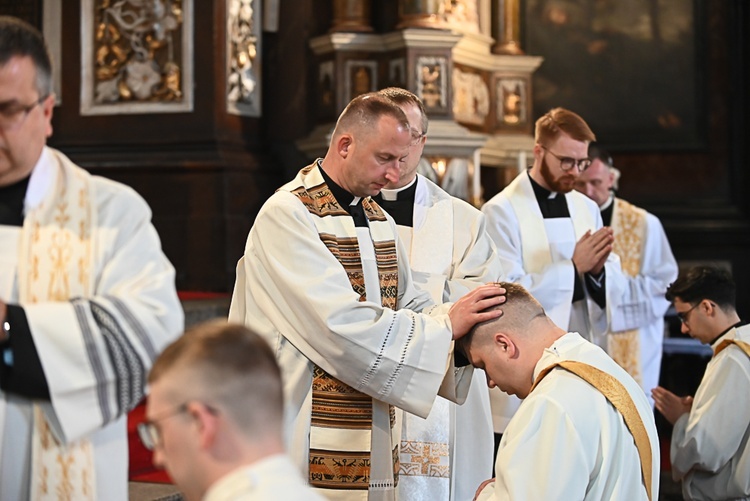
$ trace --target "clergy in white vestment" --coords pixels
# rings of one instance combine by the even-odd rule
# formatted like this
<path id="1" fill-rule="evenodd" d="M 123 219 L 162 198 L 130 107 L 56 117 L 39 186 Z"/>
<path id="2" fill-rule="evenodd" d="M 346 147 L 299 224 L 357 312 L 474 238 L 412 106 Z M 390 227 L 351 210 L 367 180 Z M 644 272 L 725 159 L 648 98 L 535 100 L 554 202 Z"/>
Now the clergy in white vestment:
<path id="1" fill-rule="evenodd" d="M 599 347 L 589 342 L 577 333 L 565 331 L 553 323 L 539 303 L 521 285 L 505 283 L 506 299 L 501 317 L 479 325 L 461 341 L 472 364 L 487 371 L 488 386 L 495 386 L 524 400 L 508 425 L 500 443 L 495 464 L 495 477 L 478 486 L 476 500 L 538 500 L 633 501 L 657 499 L 659 491 L 659 442 L 651 406 L 637 383 Z"/>
<path id="2" fill-rule="evenodd" d="M 592 161 L 591 166 L 580 174 L 576 182 L 576 189 L 590 198 L 599 206 L 604 226 L 610 226 L 615 234 L 613 251 L 620 259 L 622 269 L 627 278 L 628 284 L 626 295 L 620 306 L 625 314 L 622 318 L 628 325 L 613 325 L 607 337 L 606 350 L 633 378 L 640 383 L 651 403 L 651 390 L 659 384 L 665 324 L 664 316 L 669 306 L 664 294 L 670 283 L 677 278 L 678 268 L 662 225 L 657 217 L 615 195 L 619 173 L 613 166 L 612 157 L 600 146 L 592 142 L 589 147 L 589 155 Z"/>
<path id="3" fill-rule="evenodd" d="M 146 410 L 146 421 L 137 427 L 144 446 L 154 451 L 153 460 L 155 465 L 166 470 L 187 501 L 324 501 L 306 483 L 297 467 L 285 453 L 282 428 L 283 404 L 281 373 L 272 350 L 262 338 L 242 325 L 216 320 L 194 326 L 164 350 L 154 363 L 148 377 L 150 392 Z"/>
<path id="4" fill-rule="evenodd" d="M 0 17 L 0 243 L 0 459 L 0 500 L 50 499 L 128 500 L 127 412 L 143 398 L 146 373 L 163 346 L 179 334 L 183 327 L 183 313 L 174 288 L 174 269 L 163 254 L 148 206 L 131 188 L 87 173 L 58 151 L 44 146 L 50 133 L 54 103 L 49 56 L 39 31 L 15 18 Z"/>
<path id="5" fill-rule="evenodd" d="M 712 266 L 699 266 L 682 273 L 667 291 L 667 298 L 672 301 L 681 321 L 682 332 L 713 348 L 713 356 L 708 363 L 702 380 L 694 396 L 680 397 L 659 386 L 652 391 L 656 407 L 673 426 L 670 455 L 673 479 L 681 481 L 683 497 L 687 500 L 750 500 L 750 378 L 750 326 L 742 325 L 735 308 L 736 287 L 728 271 Z"/>
<path id="6" fill-rule="evenodd" d="M 401 172 L 398 182 L 388 184 L 374 199 L 396 222 L 399 236 L 409 255 L 410 264 L 417 287 L 427 291 L 436 304 L 456 300 L 477 286 L 502 279 L 502 270 L 492 241 L 487 233 L 484 215 L 480 211 L 464 201 L 450 195 L 431 181 L 417 173 L 428 131 L 428 118 L 419 97 L 404 89 L 388 88 L 379 92 L 397 103 L 406 115 L 415 138 L 406 161 L 401 164 Z M 475 369 L 472 384 L 465 402 L 457 405 L 441 397 L 437 398 L 427 419 L 408 413 L 404 413 L 401 443 L 399 493 L 401 499 L 413 501 L 465 500 L 471 498 L 478 483 L 484 480 L 491 470 L 494 451 L 489 396 L 483 371 Z"/>
<path id="7" fill-rule="evenodd" d="M 453 351 L 454 342 L 488 314 L 482 307 L 502 303 L 502 290 L 495 285 L 480 286 L 457 301 L 435 307 L 427 294 L 414 288 L 407 252 L 398 241 L 396 225 L 371 198 L 389 182 L 398 181 L 400 163 L 406 159 L 413 139 L 407 118 L 399 107 L 386 98 L 372 92 L 353 99 L 339 117 L 326 156 L 301 170 L 295 179 L 278 190 L 262 207 L 248 236 L 245 252 L 238 265 L 229 319 L 244 323 L 264 337 L 274 349 L 283 373 L 286 411 L 284 423 L 290 455 L 311 484 L 328 499 L 366 500 L 396 500 L 400 430 L 397 407 L 426 418 L 438 393 L 458 403 L 465 399 L 473 371 L 467 369 L 468 362 Z"/>
<path id="8" fill-rule="evenodd" d="M 530 169 L 521 173 L 503 190 L 481 207 L 487 218 L 488 230 L 496 245 L 507 280 L 522 284 L 541 303 L 554 323 L 569 331 L 579 332 L 585 338 L 605 348 L 610 321 L 615 321 L 626 284 L 617 256 L 612 253 L 613 237 L 611 228 L 603 227 L 597 204 L 573 189 L 575 180 L 589 165 L 588 144 L 596 138 L 583 119 L 569 110 L 555 108 L 536 121 L 534 163 Z"/>

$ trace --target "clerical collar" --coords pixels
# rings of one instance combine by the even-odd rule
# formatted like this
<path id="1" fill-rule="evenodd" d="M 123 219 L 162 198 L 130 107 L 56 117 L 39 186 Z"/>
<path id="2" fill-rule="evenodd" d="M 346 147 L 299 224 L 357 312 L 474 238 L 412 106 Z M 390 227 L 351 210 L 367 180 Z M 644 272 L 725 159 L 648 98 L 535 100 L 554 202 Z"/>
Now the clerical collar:
<path id="1" fill-rule="evenodd" d="M 607 200 L 599 207 L 600 211 L 603 211 L 607 209 L 613 204 L 615 196 L 613 192 L 610 191 L 610 194 Z"/>
<path id="2" fill-rule="evenodd" d="M 417 175 L 411 182 L 402 187 L 394 189 L 382 189 L 378 198 L 387 201 L 413 201 L 415 198 L 417 183 Z"/>
<path id="3" fill-rule="evenodd" d="M 368 227 L 367 217 L 365 215 L 361 197 L 353 195 L 337 184 L 326 174 L 322 167 L 322 163 L 320 160 L 318 164 L 321 173 L 329 189 L 341 207 L 349 213 L 353 220 L 355 227 Z"/>
<path id="4" fill-rule="evenodd" d="M 553 192 L 545 188 L 535 181 L 530 175 L 530 171 L 526 171 L 533 189 L 543 218 L 559 218 L 570 217 L 566 199 L 564 194 Z"/>
<path id="5" fill-rule="evenodd" d="M 713 339 L 709 344 L 712 348 L 714 348 L 716 343 L 726 334 L 732 329 L 733 329 L 742 325 L 743 323 L 742 321 L 738 321 L 738 322 L 730 326 Z"/>
<path id="6" fill-rule="evenodd" d="M 322 161 L 318 160 L 318 164 L 321 174 L 334 197 L 341 207 L 348 211 L 348 205 L 361 205 L 362 198 L 355 196 L 347 191 L 332 180 L 329 175 L 325 172 L 322 166 Z"/>
<path id="7" fill-rule="evenodd" d="M 388 190 L 383 189 L 380 193 L 373 198 L 395 221 L 398 226 L 413 227 L 413 217 L 416 191 L 418 182 L 418 175 L 411 183 L 404 187 L 398 189 Z"/>

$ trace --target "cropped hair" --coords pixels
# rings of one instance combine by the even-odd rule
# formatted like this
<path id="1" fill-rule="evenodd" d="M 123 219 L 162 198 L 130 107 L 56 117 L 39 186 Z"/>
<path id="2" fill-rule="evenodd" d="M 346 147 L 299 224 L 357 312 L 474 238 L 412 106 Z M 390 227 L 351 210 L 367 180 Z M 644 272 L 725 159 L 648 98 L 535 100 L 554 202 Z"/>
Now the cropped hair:
<path id="1" fill-rule="evenodd" d="M 475 325 L 462 340 L 463 346 L 469 346 L 476 335 L 484 336 L 489 331 L 496 327 L 519 334 L 526 332 L 531 322 L 539 318 L 546 318 L 546 313 L 540 303 L 533 297 L 529 291 L 519 284 L 510 282 L 499 282 L 499 286 L 505 289 L 505 302 L 499 305 L 492 306 L 483 311 L 503 310 L 503 315 L 497 318 L 488 320 Z"/>
<path id="2" fill-rule="evenodd" d="M 576 141 L 584 141 L 591 142 L 596 140 L 596 137 L 582 117 L 575 113 L 563 108 L 559 107 L 551 110 L 537 120 L 535 128 L 535 139 L 536 143 L 546 146 L 558 138 L 562 133 L 566 134 Z"/>
<path id="3" fill-rule="evenodd" d="M 148 380 L 150 384 L 171 377 L 179 378 L 179 397 L 184 401 L 188 399 L 202 400 L 206 403 L 218 406 L 231 417 L 234 422 L 250 436 L 256 435 L 262 430 L 268 430 L 270 426 L 279 426 L 283 413 L 283 403 L 281 374 L 273 352 L 270 347 L 261 337 L 244 326 L 223 321 L 212 321 L 197 325 L 189 329 L 179 338 L 165 349 L 157 358 L 149 374 Z"/>
<path id="4" fill-rule="evenodd" d="M 694 305 L 705 299 L 715 302 L 722 310 L 735 309 L 736 293 L 736 285 L 730 273 L 721 267 L 702 265 L 691 268 L 686 272 L 680 274 L 675 282 L 670 285 L 666 292 L 666 297 L 669 301 L 673 301 L 677 298 L 684 302 Z"/>
<path id="5" fill-rule="evenodd" d="M 385 96 L 401 107 L 414 105 L 419 109 L 421 118 L 420 120 L 421 132 L 422 136 L 426 134 L 428 129 L 428 119 L 426 111 L 422 102 L 415 94 L 405 89 L 397 87 L 388 87 L 377 92 Z"/>
<path id="6" fill-rule="evenodd" d="M 356 97 L 347 105 L 339 117 L 337 121 L 333 136 L 348 132 L 355 130 L 374 130 L 377 123 L 382 117 L 390 116 L 398 121 L 408 130 L 410 129 L 407 117 L 399 106 L 393 101 L 387 97 L 376 92 L 370 92 Z"/>
<path id="7" fill-rule="evenodd" d="M 0 16 L 0 67 L 6 64 L 14 57 L 30 57 L 36 69 L 36 89 L 42 99 L 52 93 L 52 68 L 50 56 L 41 33 L 31 25 L 17 18 L 9 16 Z"/>

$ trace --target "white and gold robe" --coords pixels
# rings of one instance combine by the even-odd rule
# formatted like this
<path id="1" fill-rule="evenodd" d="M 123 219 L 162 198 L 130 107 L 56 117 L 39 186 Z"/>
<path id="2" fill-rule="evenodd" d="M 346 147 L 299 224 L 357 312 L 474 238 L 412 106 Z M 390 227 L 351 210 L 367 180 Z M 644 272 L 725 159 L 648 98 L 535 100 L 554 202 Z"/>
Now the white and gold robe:
<path id="1" fill-rule="evenodd" d="M 669 306 L 665 296 L 666 288 L 677 278 L 678 268 L 662 225 L 655 216 L 619 198 L 612 198 L 614 203 L 611 226 L 614 232 L 615 245 L 613 250 L 620 258 L 623 271 L 627 278 L 627 287 L 622 300 L 618 308 L 621 314 L 613 316 L 607 352 L 639 382 L 652 405 L 651 390 L 659 384 L 664 334 L 664 316 Z"/>
<path id="2" fill-rule="evenodd" d="M 174 269 L 163 254 L 148 206 L 132 189 L 104 178 L 91 176 L 53 148 L 45 148 L 31 175 L 25 199 L 24 227 L 0 226 L 0 299 L 23 307 L 46 378 L 52 401 L 32 401 L 21 396 L 0 392 L 0 499 L 57 499 L 67 493 L 74 499 L 127 500 L 128 452 L 126 414 L 142 398 L 148 369 L 160 350 L 183 329 L 183 313 L 174 288 Z"/>
<path id="3" fill-rule="evenodd" d="M 460 406 L 439 397 L 426 420 L 408 413 L 404 415 L 401 455 L 400 499 L 414 501 L 463 500 L 472 498 L 476 487 L 491 471 L 494 452 L 493 434 L 488 390 L 484 371 L 475 369 L 472 384 L 465 402 Z M 479 285 L 502 280 L 503 274 L 493 243 L 486 231 L 485 217 L 480 211 L 463 201 L 451 196 L 432 182 L 420 175 L 417 180 L 413 213 L 413 227 L 398 226 L 399 236 L 409 252 L 410 264 L 417 287 L 427 291 L 435 303 L 454 301 Z M 385 189 L 381 196 L 388 196 Z"/>
<path id="4" fill-rule="evenodd" d="M 367 277 L 378 277 L 368 256 L 374 253 L 366 248 L 383 239 L 358 230 L 368 300 L 360 301 L 343 267 L 321 239 L 314 216 L 292 191 L 302 185 L 306 177 L 313 178 L 313 183 L 324 183 L 316 164 L 308 175 L 305 168 L 297 177 L 270 197 L 260 210 L 248 237 L 244 255 L 239 262 L 229 318 L 244 324 L 265 338 L 276 353 L 284 381 L 285 409 L 284 425 L 289 453 L 304 475 L 308 477 L 309 463 L 313 369 L 315 365 L 355 389 L 373 397 L 374 403 L 390 404 L 426 418 L 438 393 L 454 401 L 463 402 L 471 381 L 472 367 L 454 368 L 452 333 L 447 311 L 451 305 L 438 306 L 427 315 L 414 312 L 433 305 L 427 294 L 416 289 L 411 278 L 408 255 L 397 241 L 398 281 L 398 310 L 385 309 L 377 298 L 377 283 Z M 324 494 L 334 499 L 381 499 L 377 488 L 371 485 L 369 491 L 343 490 Z M 359 437 L 350 440 L 340 436 L 330 438 L 336 442 L 358 443 Z M 388 218 L 389 233 L 396 240 L 396 224 Z M 397 425 L 392 439 L 398 444 L 401 430 Z M 349 217 L 350 233 L 356 231 Z"/>
<path id="5" fill-rule="evenodd" d="M 527 172 L 522 172 L 502 191 L 484 205 L 481 210 L 487 217 L 488 231 L 494 241 L 508 280 L 522 285 L 539 301 L 555 324 L 567 330 L 580 331 L 585 338 L 605 348 L 610 324 L 618 314 L 627 283 L 617 256 L 611 252 L 605 264 L 605 282 L 606 308 L 602 309 L 590 296 L 584 284 L 585 299 L 572 305 L 575 269 L 572 258 L 576 243 L 588 230 L 595 231 L 602 227 L 601 213 L 595 203 L 580 193 L 573 191 L 565 194 L 570 218 L 543 218 Z"/>
<path id="6" fill-rule="evenodd" d="M 641 470 L 641 460 L 632 435 L 621 415 L 602 393 L 580 377 L 562 368 L 554 368 L 522 402 L 503 435 L 495 464 L 495 480 L 484 488 L 478 497 L 479 501 L 526 500 L 647 501 L 647 495 Z M 652 493 L 659 493 L 659 442 L 652 409 L 638 384 L 601 349 L 586 341 L 577 333 L 567 333 L 545 350 L 535 367 L 533 377 L 534 381 L 542 370 L 560 361 L 578 361 L 595 367 L 616 378 L 627 390 L 645 427 L 651 449 Z"/>
<path id="7" fill-rule="evenodd" d="M 682 482 L 682 492 L 686 500 L 750 499 L 750 397 L 750 357 L 736 346 L 729 346 L 714 356 L 709 362 L 694 398 L 691 411 L 681 416 L 676 422 L 673 428 L 670 452 L 673 478 Z M 735 339 L 750 343 L 750 325 L 731 329 L 712 344 L 714 351 L 724 340 Z"/>

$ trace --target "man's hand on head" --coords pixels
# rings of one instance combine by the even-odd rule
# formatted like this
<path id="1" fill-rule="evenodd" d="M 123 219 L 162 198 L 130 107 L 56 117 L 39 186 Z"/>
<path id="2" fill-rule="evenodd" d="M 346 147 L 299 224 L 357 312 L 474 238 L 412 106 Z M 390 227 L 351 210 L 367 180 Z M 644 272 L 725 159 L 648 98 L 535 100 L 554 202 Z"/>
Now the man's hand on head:
<path id="1" fill-rule="evenodd" d="M 465 295 L 453 304 L 448 313 L 451 322 L 454 340 L 459 339 L 465 335 L 478 323 L 500 317 L 502 314 L 502 309 L 497 309 L 490 311 L 485 311 L 489 308 L 501 304 L 505 302 L 505 289 L 501 287 L 496 283 L 491 283 L 478 287 Z"/>

